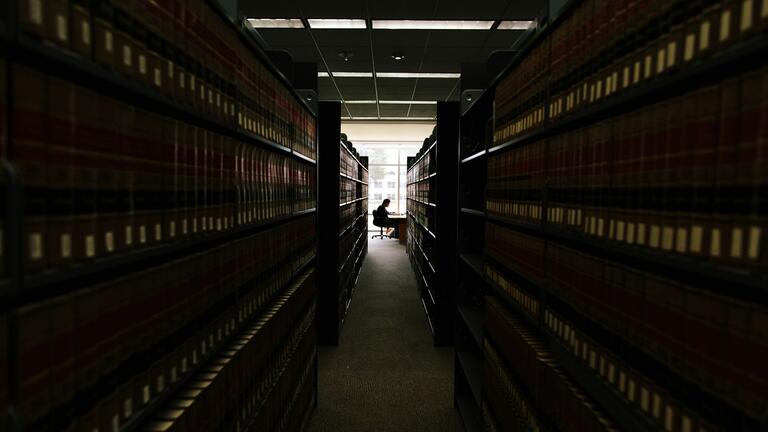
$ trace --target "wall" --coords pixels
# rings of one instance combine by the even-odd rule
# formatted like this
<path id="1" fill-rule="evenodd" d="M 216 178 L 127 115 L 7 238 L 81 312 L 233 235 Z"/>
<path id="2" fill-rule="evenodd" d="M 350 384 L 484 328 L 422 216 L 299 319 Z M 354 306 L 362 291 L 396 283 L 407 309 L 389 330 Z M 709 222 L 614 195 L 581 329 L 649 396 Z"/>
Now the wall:
<path id="1" fill-rule="evenodd" d="M 342 121 L 341 126 L 341 131 L 347 135 L 349 140 L 353 142 L 377 141 L 380 142 L 421 142 L 432 133 L 434 123 L 429 122 L 401 122 L 379 121 L 364 122 L 348 121 Z"/>

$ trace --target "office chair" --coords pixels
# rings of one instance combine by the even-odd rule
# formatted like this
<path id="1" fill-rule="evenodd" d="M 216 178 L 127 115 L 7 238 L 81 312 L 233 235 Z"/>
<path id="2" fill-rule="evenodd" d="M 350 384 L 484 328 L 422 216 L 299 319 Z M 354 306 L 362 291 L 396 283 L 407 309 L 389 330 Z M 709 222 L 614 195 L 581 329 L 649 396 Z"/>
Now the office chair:
<path id="1" fill-rule="evenodd" d="M 383 230 L 384 226 L 378 225 L 374 220 L 373 224 L 376 226 L 380 227 L 380 234 L 371 236 L 371 239 L 378 238 L 382 239 L 389 238 L 394 238 L 391 236 L 383 234 Z"/>

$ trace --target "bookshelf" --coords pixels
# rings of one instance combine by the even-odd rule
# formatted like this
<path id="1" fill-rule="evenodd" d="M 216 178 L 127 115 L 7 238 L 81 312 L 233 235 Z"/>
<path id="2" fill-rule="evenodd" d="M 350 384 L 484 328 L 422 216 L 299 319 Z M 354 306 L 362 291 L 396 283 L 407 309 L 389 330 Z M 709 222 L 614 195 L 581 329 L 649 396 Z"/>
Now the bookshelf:
<path id="1" fill-rule="evenodd" d="M 337 102 L 319 102 L 319 127 L 320 151 L 318 157 L 319 181 L 323 186 L 319 192 L 318 216 L 321 225 L 327 227 L 338 227 L 338 230 L 324 229 L 319 232 L 319 274 L 322 281 L 319 303 L 320 342 L 329 345 L 338 345 L 342 329 L 350 307 L 367 249 L 368 185 L 368 158 L 360 156 L 351 144 L 340 141 L 341 104 Z"/>
<path id="2" fill-rule="evenodd" d="M 655 2 L 648 3 L 572 0 L 551 21 L 543 20 L 510 64 L 462 119 L 462 134 L 480 142 L 475 114 L 482 110 L 482 98 L 492 98 L 493 112 L 478 116 L 492 122 L 492 140 L 482 149 L 460 155 L 462 173 L 474 163 L 485 165 L 485 208 L 460 208 L 459 232 L 476 217 L 485 234 L 481 256 L 459 255 L 468 270 L 481 268 L 484 288 L 483 357 L 485 364 L 481 415 L 488 426 L 503 431 L 521 423 L 544 430 L 764 430 L 766 400 L 749 377 L 756 369 L 737 352 L 762 352 L 765 347 L 753 329 L 719 317 L 763 317 L 768 315 L 764 205 L 765 165 L 757 154 L 763 149 L 765 128 L 757 125 L 756 113 L 766 107 L 768 76 L 764 53 L 767 47 L 765 3 L 749 1 Z M 476 326 L 464 307 L 459 309 L 470 335 Z M 466 387 L 457 386 L 457 399 L 469 400 Z M 545 386 L 530 376 L 550 376 Z"/>
<path id="3" fill-rule="evenodd" d="M 461 115 L 460 132 L 461 136 L 458 161 L 457 247 L 456 251 L 457 273 L 456 294 L 457 315 L 455 329 L 455 348 L 456 354 L 455 367 L 454 400 L 466 431 L 475 431 L 484 422 L 482 408 L 484 374 L 483 370 L 484 364 L 483 344 L 484 338 L 484 293 L 487 289 L 483 269 L 483 255 L 485 236 L 485 189 L 487 150 L 490 146 L 490 131 L 493 108 L 493 99 L 491 93 L 485 93 Z"/>
<path id="4" fill-rule="evenodd" d="M 439 102 L 437 106 L 437 123 L 434 136 L 428 138 L 417 156 L 408 159 L 407 188 L 408 237 L 407 251 L 418 281 L 419 293 L 436 346 L 444 346 L 453 344 L 453 326 L 456 306 L 453 288 L 456 278 L 456 264 L 454 251 L 456 246 L 456 215 L 458 164 L 456 157 L 458 150 L 458 134 L 459 104 L 450 102 Z"/>
<path id="5" fill-rule="evenodd" d="M 176 1 L 172 10 L 167 2 L 57 1 L 12 0 L 0 10 L 0 148 L 2 200 L 0 274 L 0 430 L 185 430 L 194 426 L 209 430 L 294 430 L 308 417 L 316 401 L 316 116 L 254 41 L 245 23 L 230 21 L 215 1 Z"/>

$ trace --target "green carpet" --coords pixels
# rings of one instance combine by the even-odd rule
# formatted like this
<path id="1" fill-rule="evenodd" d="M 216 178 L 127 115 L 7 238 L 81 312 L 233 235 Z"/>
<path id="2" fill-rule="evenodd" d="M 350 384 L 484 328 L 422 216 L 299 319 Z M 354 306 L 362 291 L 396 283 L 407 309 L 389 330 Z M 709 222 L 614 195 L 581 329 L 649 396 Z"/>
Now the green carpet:
<path id="1" fill-rule="evenodd" d="M 319 364 L 319 394 L 318 407 L 308 429 L 312 432 L 362 432 L 413 431 L 434 432 L 459 431 L 453 406 L 453 348 L 434 348 L 428 324 L 417 291 L 416 280 L 406 255 L 404 246 L 395 240 L 371 239 L 369 243 L 369 250 L 340 340 L 339 347 L 320 347 Z"/>

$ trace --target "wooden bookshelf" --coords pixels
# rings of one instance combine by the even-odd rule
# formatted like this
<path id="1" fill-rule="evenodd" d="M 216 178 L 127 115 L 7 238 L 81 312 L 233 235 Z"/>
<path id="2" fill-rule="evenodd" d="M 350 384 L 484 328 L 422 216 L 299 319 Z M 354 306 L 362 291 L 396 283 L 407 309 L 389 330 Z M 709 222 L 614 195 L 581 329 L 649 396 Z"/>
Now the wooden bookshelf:
<path id="1" fill-rule="evenodd" d="M 481 253 L 460 250 L 459 285 L 463 268 L 468 278 L 479 273 L 484 293 L 483 354 L 492 374 L 485 374 L 482 412 L 487 425 L 503 431 L 524 419 L 527 426 L 549 431 L 576 428 L 587 417 L 583 430 L 760 430 L 766 427 L 764 397 L 756 396 L 727 371 L 749 374 L 754 367 L 737 358 L 736 349 L 764 350 L 750 330 L 712 319 L 710 310 L 728 310 L 735 314 L 768 314 L 766 259 L 761 190 L 764 186 L 764 164 L 730 159 L 728 154 L 747 156 L 761 138 L 750 116 L 768 102 L 764 89 L 768 87 L 765 56 L 756 55 L 768 46 L 763 6 L 750 1 L 661 2 L 636 8 L 621 8 L 608 1 L 571 0 L 554 20 L 543 19 L 514 59 L 462 118 L 461 176 L 485 170 L 484 180 L 468 189 L 484 192 L 484 207 L 459 202 L 459 232 L 485 233 Z M 465 305 L 458 309 L 468 336 L 477 335 L 476 320 Z M 526 381 L 534 373 L 561 377 L 546 386 Z M 711 353 L 691 337 L 696 333 L 723 348 Z M 489 134 L 480 127 L 483 119 L 491 125 L 492 139 L 479 148 L 476 144 Z M 526 352 L 546 361 L 534 367 L 520 358 Z M 457 400 L 470 401 L 468 389 L 457 384 Z M 555 392 L 565 397 L 557 403 L 542 395 Z M 491 100 L 492 111 L 483 108 L 483 98 Z M 466 337 L 469 347 L 478 338 Z M 567 410 L 580 418 L 560 414 Z"/>
<path id="2" fill-rule="evenodd" d="M 320 184 L 318 214 L 321 226 L 330 228 L 319 231 L 319 272 L 321 281 L 319 317 L 320 327 L 320 343 L 338 346 L 345 320 L 350 307 L 364 259 L 367 253 L 368 177 L 368 159 L 358 155 L 355 149 L 340 140 L 341 104 L 336 102 L 319 102 L 319 126 L 320 150 L 318 159 Z"/>
<path id="3" fill-rule="evenodd" d="M 0 6 L 0 164 L 2 246 L 0 258 L 0 431 L 28 430 L 189 430 L 275 429 L 278 424 L 299 424 L 315 406 L 316 390 L 316 115 L 253 39 L 244 22 L 229 20 L 215 1 L 177 1 L 173 12 L 167 3 L 65 0 L 42 1 L 12 0 Z"/>
<path id="4" fill-rule="evenodd" d="M 407 200 L 408 228 L 407 251 L 418 281 L 420 296 L 434 340 L 435 345 L 444 346 L 453 344 L 453 325 L 455 318 L 455 294 L 452 288 L 455 282 L 456 264 L 455 248 L 456 244 L 456 194 L 458 167 L 456 156 L 458 149 L 458 129 L 459 107 L 457 103 L 440 103 L 437 107 L 437 118 L 436 135 L 427 141 L 417 156 L 408 159 Z"/>

